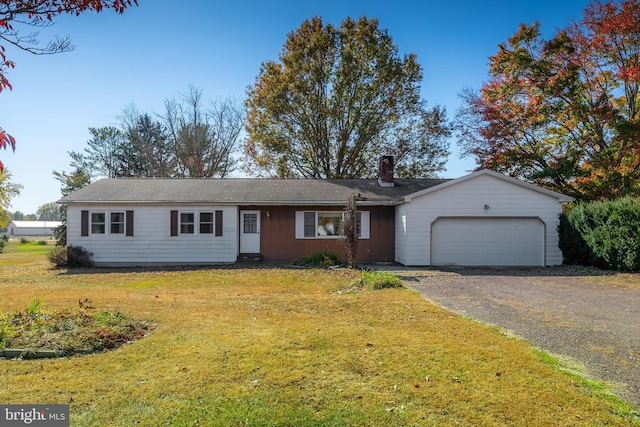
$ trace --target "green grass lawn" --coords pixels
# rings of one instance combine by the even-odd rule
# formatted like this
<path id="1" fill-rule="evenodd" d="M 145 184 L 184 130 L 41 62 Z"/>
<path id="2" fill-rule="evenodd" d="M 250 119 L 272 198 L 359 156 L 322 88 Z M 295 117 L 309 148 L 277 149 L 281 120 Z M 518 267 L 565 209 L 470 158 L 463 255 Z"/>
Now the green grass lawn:
<path id="1" fill-rule="evenodd" d="M 12 240 L 5 244 L 3 251 L 0 254 L 0 265 L 6 265 L 11 264 L 16 265 L 38 263 L 46 262 L 46 256 L 52 249 L 55 244 L 55 241 L 50 241 L 40 240 L 36 241 L 28 240 L 27 243 L 21 243 L 18 241 Z"/>
<path id="2" fill-rule="evenodd" d="M 73 306 L 86 297 L 96 309 L 121 312 L 133 318 L 154 322 L 156 328 L 152 335 L 109 352 L 49 360 L 0 360 L 0 403 L 27 403 L 70 404 L 72 426 L 193 426 L 451 426 L 494 426 L 517 425 L 546 426 L 640 425 L 631 407 L 585 382 L 562 373 L 525 342 L 503 336 L 499 330 L 473 322 L 436 307 L 410 290 L 399 288 L 360 292 L 332 292 L 350 284 L 358 272 L 268 268 L 190 269 L 181 271 L 104 269 L 72 271 L 50 269 L 44 252 L 25 254 L 32 248 L 10 247 L 0 257 L 0 310 L 6 313 L 25 309 L 36 296 L 49 308 Z"/>

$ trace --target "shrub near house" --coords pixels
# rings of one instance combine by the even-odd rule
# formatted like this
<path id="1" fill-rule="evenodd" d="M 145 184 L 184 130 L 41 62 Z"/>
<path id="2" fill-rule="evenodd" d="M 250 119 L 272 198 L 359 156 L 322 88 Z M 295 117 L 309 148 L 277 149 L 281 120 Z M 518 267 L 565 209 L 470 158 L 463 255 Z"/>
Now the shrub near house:
<path id="1" fill-rule="evenodd" d="M 628 271 L 633 270 L 640 270 L 640 199 L 622 198 L 614 201 L 595 202 L 578 204 L 567 213 L 562 215 L 559 227 L 559 245 L 562 250 L 565 263 L 572 264 L 594 265 L 605 268 Z"/>

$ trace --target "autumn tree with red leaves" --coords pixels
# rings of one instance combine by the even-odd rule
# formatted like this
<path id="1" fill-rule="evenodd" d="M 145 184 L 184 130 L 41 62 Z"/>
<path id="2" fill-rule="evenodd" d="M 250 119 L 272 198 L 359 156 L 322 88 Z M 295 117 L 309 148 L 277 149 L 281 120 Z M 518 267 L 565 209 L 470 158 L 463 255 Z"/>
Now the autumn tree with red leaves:
<path id="1" fill-rule="evenodd" d="M 84 12 L 100 12 L 105 9 L 112 9 L 117 13 L 123 13 L 126 8 L 137 4 L 137 0 L 27 0 L 21 1 L 15 0 L 0 0 L 0 91 L 12 88 L 5 71 L 15 68 L 15 63 L 7 57 L 5 45 L 11 46 L 35 54 L 52 54 L 70 51 L 74 49 L 68 37 L 52 40 L 44 47 L 39 47 L 38 32 L 33 30 L 26 35 L 19 30 L 25 28 L 40 28 L 52 25 L 55 17 L 62 14 L 70 14 L 78 16 Z M 0 127 L 0 149 L 10 147 L 15 150 L 15 139 Z M 0 162 L 0 171 L 3 167 L 2 161 Z"/>
<path id="2" fill-rule="evenodd" d="M 553 38 L 546 40 L 542 37 L 539 24 L 521 25 L 518 32 L 498 47 L 498 52 L 490 58 L 490 78 L 479 91 L 465 89 L 461 95 L 463 103 L 457 114 L 457 136 L 464 153 L 475 158 L 477 167 L 497 170 L 581 199 L 611 199 L 629 195 L 640 196 L 640 3 L 636 0 L 627 0 L 622 2 L 593 2 L 586 7 L 581 20 L 557 32 Z"/>

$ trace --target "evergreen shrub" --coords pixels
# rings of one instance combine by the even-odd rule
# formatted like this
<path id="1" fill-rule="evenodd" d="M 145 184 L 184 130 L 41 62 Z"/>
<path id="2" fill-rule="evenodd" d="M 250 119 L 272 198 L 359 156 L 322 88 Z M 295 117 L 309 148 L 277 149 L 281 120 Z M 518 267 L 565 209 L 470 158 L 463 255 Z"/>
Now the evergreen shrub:
<path id="1" fill-rule="evenodd" d="M 559 225 L 560 247 L 563 252 L 564 262 L 570 264 L 594 265 L 599 267 L 624 271 L 631 271 L 640 270 L 640 200 L 627 197 L 611 201 L 581 203 L 572 208 L 567 214 L 561 216 Z"/>

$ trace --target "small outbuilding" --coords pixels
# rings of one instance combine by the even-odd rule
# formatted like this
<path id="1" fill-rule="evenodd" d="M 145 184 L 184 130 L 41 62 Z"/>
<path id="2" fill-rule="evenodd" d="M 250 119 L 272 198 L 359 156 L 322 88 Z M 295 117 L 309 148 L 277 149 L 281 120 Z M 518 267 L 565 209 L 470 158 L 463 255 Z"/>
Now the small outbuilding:
<path id="1" fill-rule="evenodd" d="M 53 231 L 62 224 L 60 221 L 21 221 L 17 220 L 10 223 L 7 228 L 7 234 L 10 236 L 53 236 Z"/>

